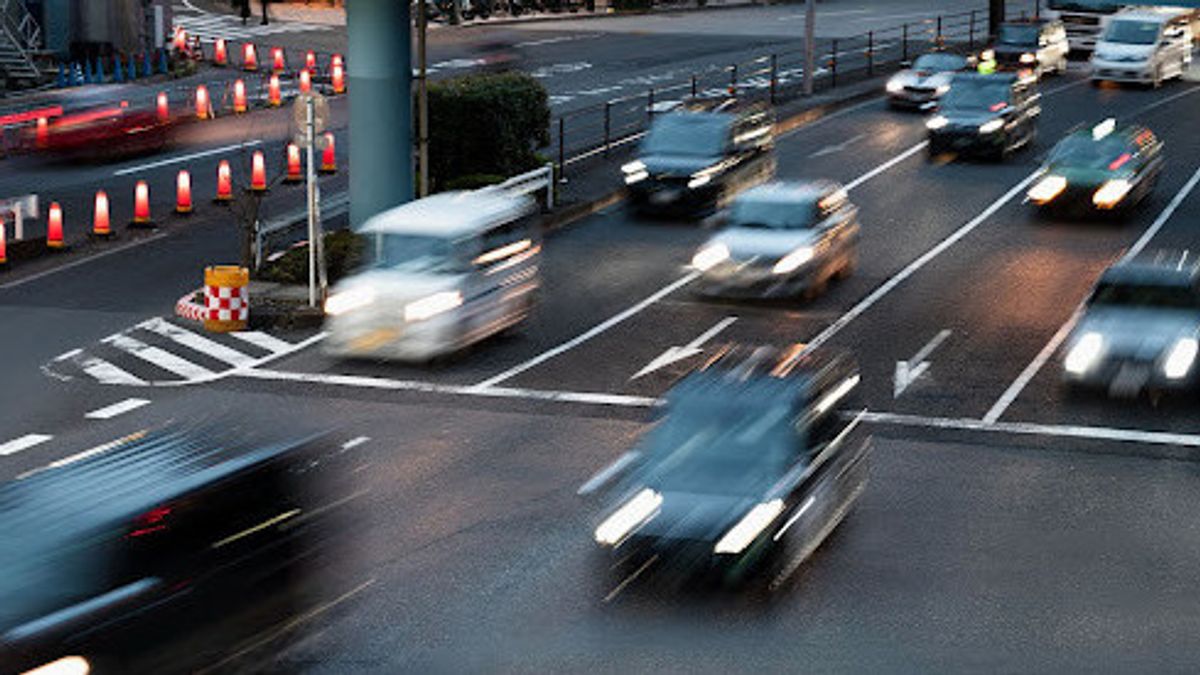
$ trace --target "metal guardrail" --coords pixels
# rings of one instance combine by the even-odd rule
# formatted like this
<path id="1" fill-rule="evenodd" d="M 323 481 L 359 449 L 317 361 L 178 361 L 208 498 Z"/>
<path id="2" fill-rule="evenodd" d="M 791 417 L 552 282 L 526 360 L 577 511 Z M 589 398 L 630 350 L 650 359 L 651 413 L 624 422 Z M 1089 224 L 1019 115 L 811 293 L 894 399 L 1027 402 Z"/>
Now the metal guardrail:
<path id="1" fill-rule="evenodd" d="M 508 179 L 500 183 L 482 188 L 478 191 L 504 191 L 521 195 L 531 195 L 541 191 L 545 191 L 544 207 L 547 211 L 553 208 L 555 201 L 555 167 L 551 162 L 542 167 Z"/>

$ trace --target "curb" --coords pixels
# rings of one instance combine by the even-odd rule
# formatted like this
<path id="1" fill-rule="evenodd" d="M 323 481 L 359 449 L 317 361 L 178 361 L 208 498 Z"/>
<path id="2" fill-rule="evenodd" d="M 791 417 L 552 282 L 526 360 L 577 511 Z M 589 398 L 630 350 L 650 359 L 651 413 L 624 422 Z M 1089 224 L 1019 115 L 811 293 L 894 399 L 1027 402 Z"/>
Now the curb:
<path id="1" fill-rule="evenodd" d="M 180 298 L 175 305 L 175 315 L 186 320 L 197 322 L 203 322 L 206 311 L 206 306 L 194 302 L 194 297 L 203 292 L 203 288 L 192 291 Z"/>
<path id="2" fill-rule="evenodd" d="M 548 16 L 526 17 L 511 17 L 462 23 L 456 26 L 445 24 L 447 28 L 453 27 L 464 29 L 497 26 L 539 23 L 552 23 L 557 21 L 578 20 L 588 20 L 612 18 L 678 14 L 701 11 L 709 11 L 760 6 L 767 6 L 766 3 L 748 1 L 713 5 L 682 7 L 673 7 L 654 9 L 605 12 L 594 11 L 588 12 L 552 14 Z"/>

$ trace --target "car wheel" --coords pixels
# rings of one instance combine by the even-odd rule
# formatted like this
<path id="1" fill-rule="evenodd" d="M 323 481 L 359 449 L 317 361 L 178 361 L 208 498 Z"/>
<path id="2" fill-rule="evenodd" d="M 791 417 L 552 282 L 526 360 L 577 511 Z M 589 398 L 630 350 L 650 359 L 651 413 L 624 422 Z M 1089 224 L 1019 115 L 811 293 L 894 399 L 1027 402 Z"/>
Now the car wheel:
<path id="1" fill-rule="evenodd" d="M 1159 89 L 1162 85 L 1162 69 L 1161 65 L 1157 65 L 1155 69 L 1151 85 L 1153 89 Z"/>
<path id="2" fill-rule="evenodd" d="M 837 280 L 841 281 L 847 279 L 853 275 L 857 267 L 857 253 L 848 253 L 845 258 L 842 265 L 835 274 Z"/>

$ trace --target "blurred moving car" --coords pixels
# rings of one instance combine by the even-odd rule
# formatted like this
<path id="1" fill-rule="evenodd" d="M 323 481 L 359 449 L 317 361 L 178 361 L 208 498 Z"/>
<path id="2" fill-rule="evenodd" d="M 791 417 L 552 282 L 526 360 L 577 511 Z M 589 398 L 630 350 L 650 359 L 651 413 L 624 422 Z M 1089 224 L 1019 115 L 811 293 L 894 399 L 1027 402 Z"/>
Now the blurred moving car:
<path id="1" fill-rule="evenodd" d="M 639 442 L 626 477 L 615 488 L 616 498 L 594 531 L 595 542 L 625 570 L 660 561 L 681 578 L 708 578 L 736 584 L 776 563 L 785 573 L 796 568 L 839 524 L 864 488 L 868 477 L 868 443 L 852 434 L 859 420 L 842 417 L 860 380 L 856 364 L 844 353 L 806 351 L 801 344 L 787 348 L 730 346 L 718 351 L 707 364 L 678 383 L 666 396 L 665 417 Z"/>
<path id="2" fill-rule="evenodd" d="M 1195 390 L 1200 384 L 1200 369 L 1196 365 L 1200 327 L 1200 263 L 1193 254 L 1161 254 L 1153 262 L 1121 262 L 1105 271 L 1087 302 L 1082 317 L 1067 339 L 1063 367 L 1063 381 L 1070 387 L 1105 388 L 1111 396 L 1136 396 L 1145 391 L 1153 393 L 1185 389 Z"/>
<path id="3" fill-rule="evenodd" d="M 776 161 L 773 154 L 773 114 L 764 105 L 742 105 L 734 99 L 717 101 L 692 101 L 682 110 L 657 116 L 641 144 L 637 159 L 623 166 L 622 171 L 632 207 L 640 213 L 685 216 L 704 214 L 722 206 L 735 194 L 774 175 Z"/>
<path id="4" fill-rule="evenodd" d="M 172 427 L 132 435 L 0 486 L 0 672 L 11 673 L 58 663 L 49 673 L 185 672 L 210 662 L 189 662 L 209 655 L 188 653 L 197 632 L 262 601 L 269 586 L 284 592 L 327 543 L 325 537 L 345 524 L 338 516 L 353 498 L 349 467 L 338 446 L 322 436 L 266 435 L 229 422 L 209 427 Z M 187 642 L 190 648 L 171 648 L 173 641 Z"/>
<path id="5" fill-rule="evenodd" d="M 30 143 L 41 151 L 66 160 L 113 160 L 159 152 L 167 148 L 172 140 L 176 122 L 171 119 L 161 119 L 156 110 L 129 106 L 123 101 L 70 112 L 49 121 L 44 139 L 33 139 Z"/>
<path id="6" fill-rule="evenodd" d="M 328 354 L 340 357 L 369 357 L 407 361 L 425 361 L 454 352 L 522 322 L 533 312 L 539 286 L 540 234 L 535 221 L 537 211 L 531 198 L 488 189 L 467 192 L 447 192 L 411 202 L 371 217 L 359 232 L 368 239 L 368 266 L 338 283 L 325 303 Z"/>
<path id="7" fill-rule="evenodd" d="M 697 286 L 701 293 L 709 296 L 766 298 L 814 295 L 822 290 L 830 279 L 848 277 L 856 266 L 859 235 L 858 211 L 841 185 L 831 181 L 788 183 L 776 182 L 753 188 L 735 198 L 724 219 L 724 227 L 699 249 L 692 261 L 692 266 L 703 273 Z"/>
<path id="8" fill-rule="evenodd" d="M 913 108 L 923 110 L 933 109 L 942 95 L 949 90 L 949 82 L 952 75 L 957 72 L 967 71 L 972 67 L 969 58 L 960 55 L 942 52 L 933 52 L 919 56 L 914 63 L 903 65 L 903 69 L 887 81 L 886 88 L 889 106 L 896 108 Z"/>
<path id="9" fill-rule="evenodd" d="M 1161 141 L 1148 129 L 1139 125 L 1125 124 L 1119 125 L 1111 118 L 1091 127 L 1072 132 L 1056 145 L 1039 171 L 1039 177 L 1028 192 L 1028 200 L 1042 209 L 1059 211 L 1092 212 L 1096 210 L 1125 212 L 1140 203 L 1151 194 L 1160 176 L 1164 161 Z"/>
<path id="10" fill-rule="evenodd" d="M 1193 34 L 1191 23 L 1195 10 L 1146 8 L 1123 11 L 1112 18 L 1091 56 L 1092 78 L 1093 85 L 1103 81 L 1130 82 L 1150 85 L 1157 88 L 1166 80 L 1177 77 L 1182 79 L 1192 62 Z"/>
<path id="11" fill-rule="evenodd" d="M 993 46 L 981 55 L 983 61 L 994 61 L 997 71 L 1012 71 L 1020 74 L 1027 73 L 1033 80 L 1040 79 L 1045 73 L 1066 74 L 1068 66 L 1069 43 L 1062 21 L 1043 19 L 1003 23 L 999 26 L 996 40 Z"/>
<path id="12" fill-rule="evenodd" d="M 1028 146 L 1036 139 L 1037 121 L 1041 111 L 1040 96 L 1032 85 L 1013 74 L 957 74 L 952 77 L 949 90 L 943 95 L 938 113 L 927 121 L 929 155 L 934 156 L 947 152 L 984 155 L 1002 159 L 1015 150 Z"/>

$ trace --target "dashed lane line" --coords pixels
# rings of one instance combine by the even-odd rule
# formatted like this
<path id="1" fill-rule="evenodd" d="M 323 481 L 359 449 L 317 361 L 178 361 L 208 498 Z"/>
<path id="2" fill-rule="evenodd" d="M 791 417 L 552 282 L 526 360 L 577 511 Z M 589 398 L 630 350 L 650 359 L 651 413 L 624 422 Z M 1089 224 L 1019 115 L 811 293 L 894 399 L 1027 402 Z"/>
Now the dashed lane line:
<path id="1" fill-rule="evenodd" d="M 138 398 L 129 398 L 114 404 L 86 413 L 85 417 L 89 419 L 102 420 L 107 420 L 143 407 L 150 404 L 150 400 Z"/>
<path id="2" fill-rule="evenodd" d="M 15 454 L 42 444 L 51 440 L 54 436 L 34 433 L 26 435 L 0 445 L 0 456 L 7 456 Z"/>

